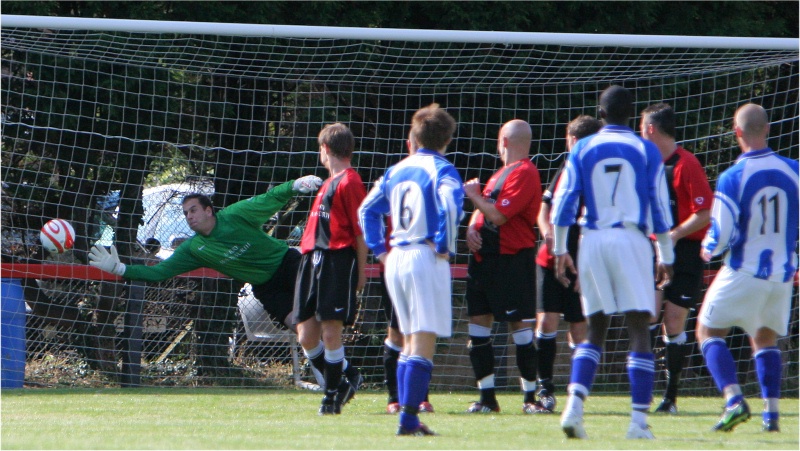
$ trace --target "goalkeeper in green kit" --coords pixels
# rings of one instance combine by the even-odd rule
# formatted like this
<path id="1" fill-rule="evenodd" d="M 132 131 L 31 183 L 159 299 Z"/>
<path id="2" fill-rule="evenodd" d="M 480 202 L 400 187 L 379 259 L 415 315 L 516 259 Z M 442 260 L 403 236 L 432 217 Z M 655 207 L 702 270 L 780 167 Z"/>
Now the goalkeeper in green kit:
<path id="1" fill-rule="evenodd" d="M 297 193 L 306 194 L 315 193 L 322 184 L 322 179 L 311 174 L 282 184 L 264 193 L 233 204 L 215 214 L 211 200 L 203 194 L 188 194 L 182 201 L 183 213 L 189 226 L 196 234 L 181 244 L 170 257 L 153 266 L 137 265 L 126 265 L 120 262 L 116 248 L 112 245 L 109 250 L 96 244 L 89 253 L 90 265 L 130 280 L 157 282 L 203 267 L 211 268 L 232 278 L 241 284 L 250 283 L 253 288 L 253 293 L 271 316 L 291 329 L 296 330 L 292 318 L 293 301 L 295 284 L 300 257 L 300 252 L 288 246 L 284 241 L 274 238 L 263 231 L 262 225 L 277 212 Z"/>

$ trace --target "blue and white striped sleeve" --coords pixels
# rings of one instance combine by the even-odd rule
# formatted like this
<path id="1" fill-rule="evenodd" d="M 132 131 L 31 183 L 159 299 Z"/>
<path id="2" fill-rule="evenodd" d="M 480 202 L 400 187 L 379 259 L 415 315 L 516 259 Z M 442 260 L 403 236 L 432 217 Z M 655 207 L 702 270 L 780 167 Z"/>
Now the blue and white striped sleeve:
<path id="1" fill-rule="evenodd" d="M 377 256 L 387 252 L 385 241 L 385 225 L 384 216 L 389 213 L 389 203 L 383 191 L 384 179 L 383 177 L 376 182 L 363 201 L 358 210 L 359 224 L 363 232 L 365 241 L 369 249 Z"/>
<path id="2" fill-rule="evenodd" d="M 577 152 L 573 148 L 573 152 L 570 154 L 553 195 L 551 215 L 550 222 L 557 226 L 569 226 L 575 223 L 577 212 L 579 205 L 579 200 L 582 190 L 582 183 L 578 175 L 579 167 L 579 163 L 576 157 Z"/>
<path id="3" fill-rule="evenodd" d="M 670 206 L 669 191 L 666 178 L 665 168 L 659 151 L 653 146 L 652 151 L 648 153 L 647 158 L 656 163 L 650 165 L 650 192 L 651 214 L 653 222 L 653 231 L 657 234 L 669 232 L 673 224 L 673 220 Z"/>
<path id="4" fill-rule="evenodd" d="M 738 238 L 737 225 L 740 212 L 738 204 L 735 199 L 737 188 L 732 172 L 724 172 L 718 181 L 714 200 L 711 211 L 711 224 L 702 242 L 702 248 L 714 256 L 722 255 Z"/>
<path id="5" fill-rule="evenodd" d="M 459 224 L 464 217 L 463 206 L 464 191 L 461 179 L 454 167 L 450 166 L 440 174 L 439 185 L 436 193 L 439 199 L 438 205 L 440 206 L 438 230 L 434 238 L 435 249 L 437 253 L 444 254 L 455 255 L 456 247 L 456 242 Z"/>
<path id="6" fill-rule="evenodd" d="M 553 196 L 550 223 L 554 225 L 553 234 L 554 244 L 553 255 L 561 255 L 567 252 L 567 233 L 568 227 L 575 223 L 582 188 L 582 184 L 579 174 L 579 160 L 576 156 L 578 149 L 573 149 L 562 172 Z"/>

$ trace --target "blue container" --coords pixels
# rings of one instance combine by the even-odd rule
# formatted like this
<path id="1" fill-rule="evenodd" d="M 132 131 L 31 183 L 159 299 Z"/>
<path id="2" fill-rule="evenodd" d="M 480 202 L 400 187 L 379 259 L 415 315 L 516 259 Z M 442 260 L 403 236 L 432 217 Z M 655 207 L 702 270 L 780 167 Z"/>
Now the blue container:
<path id="1" fill-rule="evenodd" d="M 19 279 L 1 278 L 0 283 L 0 301 L 2 305 L 0 311 L 0 346 L 2 354 L 0 365 L 1 381 L 0 388 L 23 388 L 26 362 L 26 312 L 23 291 Z"/>

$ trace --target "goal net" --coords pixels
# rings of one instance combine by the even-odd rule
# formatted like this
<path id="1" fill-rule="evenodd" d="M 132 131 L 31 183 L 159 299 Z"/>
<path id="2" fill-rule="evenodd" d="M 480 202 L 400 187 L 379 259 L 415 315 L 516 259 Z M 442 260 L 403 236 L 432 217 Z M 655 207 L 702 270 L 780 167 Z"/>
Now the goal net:
<path id="1" fill-rule="evenodd" d="M 669 102 L 678 114 L 678 141 L 700 159 L 712 184 L 740 153 L 731 132 L 733 111 L 747 101 L 763 105 L 772 119 L 769 145 L 783 155 L 798 159 L 798 40 L 403 30 L 165 22 L 16 16 L 2 16 L 2 257 L 4 282 L 18 277 L 27 309 L 27 383 L 48 386 L 80 386 L 97 384 L 283 386 L 301 379 L 313 383 L 292 335 L 268 319 L 245 288 L 214 272 L 197 272 L 158 284 L 124 283 L 81 268 L 91 244 L 115 244 L 124 258 L 148 264 L 169 256 L 175 246 L 190 234 L 179 207 L 182 196 L 195 190 L 212 194 L 215 205 L 223 207 L 305 174 L 328 177 L 318 160 L 317 134 L 325 124 L 340 121 L 352 128 L 358 144 L 353 164 L 367 184 L 404 156 L 410 116 L 419 108 L 436 101 L 457 119 L 458 129 L 447 154 L 465 180 L 477 177 L 484 183 L 501 165 L 495 150 L 499 125 L 513 118 L 525 119 L 533 128 L 532 160 L 547 184 L 565 157 L 565 124 L 580 114 L 595 115 L 598 93 L 611 84 L 621 84 L 635 92 L 637 113 L 652 103 Z M 454 266 L 454 336 L 438 343 L 432 386 L 434 390 L 468 390 L 475 386 L 466 344 L 468 340 L 464 272 L 468 260 L 463 221 Z M 382 358 L 386 325 L 376 271 L 372 271 L 355 326 L 346 330 L 347 359 L 362 370 L 370 387 L 381 388 L 384 377 Z M 622 319 L 614 317 L 595 390 L 627 393 L 627 337 Z M 312 198 L 303 195 L 263 226 L 269 233 L 296 245 Z M 40 227 L 52 217 L 69 220 L 78 234 L 74 250 L 54 257 L 42 249 L 38 239 Z M 795 290 L 789 336 L 779 340 L 784 360 L 784 394 L 798 395 L 798 310 Z M 498 387 L 519 389 L 513 342 L 501 323 L 495 337 Z M 747 393 L 759 392 L 749 345 L 739 330 L 729 338 Z M 683 377 L 684 391 L 708 394 L 714 387 L 695 345 Z M 559 392 L 566 388 L 571 360 L 561 322 L 555 373 Z M 693 311 L 687 329 L 692 344 L 695 316 Z M 664 368 L 660 341 L 657 347 L 658 369 Z M 659 372 L 656 391 L 663 389 L 664 376 Z M 720 263 L 708 265 L 710 278 Z"/>

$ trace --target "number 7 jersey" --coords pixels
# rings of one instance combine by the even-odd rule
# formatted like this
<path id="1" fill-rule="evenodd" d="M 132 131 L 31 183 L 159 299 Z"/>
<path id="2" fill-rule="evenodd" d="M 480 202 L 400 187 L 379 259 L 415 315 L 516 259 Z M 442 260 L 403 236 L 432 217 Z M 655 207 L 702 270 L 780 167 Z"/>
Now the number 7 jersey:
<path id="1" fill-rule="evenodd" d="M 636 228 L 648 236 L 651 232 L 662 233 L 669 231 L 672 221 L 669 204 L 669 194 L 661 155 L 654 144 L 639 137 L 627 126 L 607 125 L 596 134 L 580 140 L 572 150 L 554 195 L 551 222 L 557 226 L 569 226 L 574 224 L 580 198 L 584 200 L 584 210 L 578 222 L 583 227 L 594 230 L 613 228 Z"/>
<path id="2" fill-rule="evenodd" d="M 702 244 L 703 248 L 715 256 L 728 251 L 723 261 L 732 269 L 765 280 L 780 282 L 790 282 L 797 271 L 798 215 L 798 162 L 778 155 L 769 148 L 743 153 L 734 165 L 721 174 L 717 184 L 712 211 L 711 226 Z"/>

